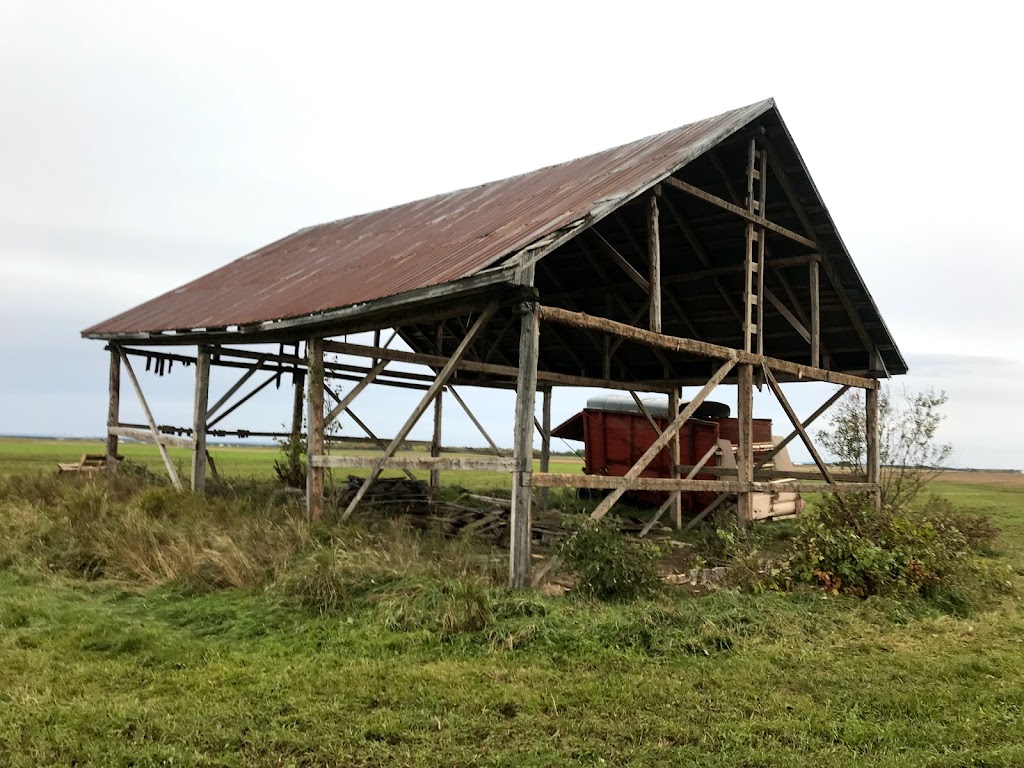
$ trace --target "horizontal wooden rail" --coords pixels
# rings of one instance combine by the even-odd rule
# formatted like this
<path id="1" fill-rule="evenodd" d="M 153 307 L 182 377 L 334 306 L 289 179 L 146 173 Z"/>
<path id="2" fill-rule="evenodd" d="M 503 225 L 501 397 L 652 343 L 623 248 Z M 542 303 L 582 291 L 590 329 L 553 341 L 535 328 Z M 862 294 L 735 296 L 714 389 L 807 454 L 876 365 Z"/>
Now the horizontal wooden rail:
<path id="1" fill-rule="evenodd" d="M 153 433 L 149 430 L 137 429 L 128 427 L 116 426 L 108 427 L 108 434 L 134 439 L 142 442 L 153 443 L 157 442 L 154 438 Z M 190 438 L 177 437 L 172 435 L 160 434 L 158 439 L 160 444 L 181 448 L 192 449 L 196 442 Z"/>
<path id="2" fill-rule="evenodd" d="M 419 458 L 393 457 L 386 460 L 381 468 L 386 469 L 411 470 L 415 469 L 432 470 L 477 471 L 500 471 L 511 472 L 514 468 L 514 460 L 509 457 L 425 457 Z M 379 456 L 360 457 L 356 456 L 337 456 L 318 455 L 310 457 L 312 466 L 330 468 L 371 468 L 376 466 L 380 460 Z"/>
<path id="3" fill-rule="evenodd" d="M 734 480 L 692 480 L 665 478 L 638 478 L 630 481 L 620 476 L 538 473 L 532 474 L 532 486 L 537 487 L 554 487 L 600 489 L 616 489 L 623 488 L 636 491 L 706 491 L 735 493 L 747 491 L 762 492 L 828 492 L 833 491 L 866 492 L 878 489 L 878 483 L 838 482 L 834 483 L 797 481 L 761 482 L 746 483 Z"/>

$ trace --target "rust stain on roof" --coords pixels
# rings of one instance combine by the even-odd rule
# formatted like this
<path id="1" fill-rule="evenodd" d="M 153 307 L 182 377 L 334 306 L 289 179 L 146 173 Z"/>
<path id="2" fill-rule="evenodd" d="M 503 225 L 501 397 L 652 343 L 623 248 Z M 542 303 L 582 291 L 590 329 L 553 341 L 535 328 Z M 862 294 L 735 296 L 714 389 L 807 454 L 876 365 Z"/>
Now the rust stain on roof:
<path id="1" fill-rule="evenodd" d="M 575 160 L 495 182 L 303 229 L 206 275 L 83 331 L 85 336 L 229 327 L 312 315 L 471 276 L 588 214 L 599 201 L 625 197 L 647 187 L 775 106 L 767 100 L 673 130 Z"/>

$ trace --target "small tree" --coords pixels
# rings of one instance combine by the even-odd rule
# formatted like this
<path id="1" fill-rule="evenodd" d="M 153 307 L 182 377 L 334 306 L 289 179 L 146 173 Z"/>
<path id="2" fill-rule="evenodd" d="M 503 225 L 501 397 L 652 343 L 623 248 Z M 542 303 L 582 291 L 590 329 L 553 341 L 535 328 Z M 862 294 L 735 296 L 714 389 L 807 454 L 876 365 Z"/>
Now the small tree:
<path id="1" fill-rule="evenodd" d="M 927 388 L 917 392 L 901 389 L 894 393 L 889 387 L 879 391 L 879 446 L 882 469 L 880 480 L 882 485 L 881 495 L 883 504 L 898 507 L 914 499 L 928 482 L 941 473 L 952 454 L 952 445 L 936 441 L 938 429 L 944 418 L 940 411 L 948 399 L 944 391 Z M 818 440 L 836 459 L 840 466 L 863 473 L 866 467 L 866 418 L 864 398 L 860 391 L 854 391 L 838 402 L 826 428 L 817 433 Z"/>

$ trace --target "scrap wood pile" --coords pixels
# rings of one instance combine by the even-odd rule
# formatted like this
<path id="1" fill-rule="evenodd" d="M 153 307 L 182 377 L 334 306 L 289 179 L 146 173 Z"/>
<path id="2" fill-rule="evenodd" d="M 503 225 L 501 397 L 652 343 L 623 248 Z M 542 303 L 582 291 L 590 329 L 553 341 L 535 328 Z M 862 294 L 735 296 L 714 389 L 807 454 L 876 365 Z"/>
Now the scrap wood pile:
<path id="1" fill-rule="evenodd" d="M 508 546 L 511 499 L 478 494 L 464 491 L 451 498 L 440 498 L 432 493 L 426 481 L 398 477 L 394 478 L 378 478 L 361 501 L 361 507 L 369 511 L 380 511 L 407 516 L 410 522 L 421 527 L 440 526 L 444 533 L 451 536 L 472 534 L 491 540 L 502 546 Z M 562 513 L 555 509 L 544 510 L 535 505 L 532 514 L 532 537 L 535 543 L 544 544 L 550 543 L 564 536 L 566 532 L 562 522 Z M 643 529 L 654 511 L 638 511 L 633 514 L 626 513 L 615 517 L 621 532 L 635 535 Z M 335 489 L 335 502 L 340 509 L 345 509 L 366 479 L 350 475 L 344 485 Z M 660 523 L 654 527 L 653 533 L 671 530 Z"/>

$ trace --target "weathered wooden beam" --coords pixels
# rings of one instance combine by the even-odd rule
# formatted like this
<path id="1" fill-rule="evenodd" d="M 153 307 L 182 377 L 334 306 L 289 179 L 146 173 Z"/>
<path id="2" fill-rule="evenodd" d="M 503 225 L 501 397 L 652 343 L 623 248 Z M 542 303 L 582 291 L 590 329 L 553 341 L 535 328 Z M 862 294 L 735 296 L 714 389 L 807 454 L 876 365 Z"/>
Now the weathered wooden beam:
<path id="1" fill-rule="evenodd" d="M 639 477 L 670 440 L 677 439 L 679 430 L 695 412 L 713 390 L 728 374 L 736 364 L 735 357 L 725 362 L 679 414 L 674 416 L 666 428 L 626 473 L 625 479 L 633 480 Z M 591 515 L 591 519 L 601 519 L 621 497 L 627 488 L 617 488 L 600 502 Z"/>
<path id="2" fill-rule="evenodd" d="M 734 494 L 730 492 L 721 492 L 717 497 L 692 519 L 686 524 L 685 529 L 687 532 L 695 527 L 706 517 L 712 512 L 724 503 L 727 499 L 731 498 Z"/>
<path id="3" fill-rule="evenodd" d="M 541 452 L 539 464 L 539 471 L 545 473 L 550 471 L 551 439 L 551 412 L 552 392 L 551 388 L 547 388 L 542 391 L 542 421 L 538 425 L 541 438 Z M 537 500 L 542 509 L 547 509 L 549 498 L 548 489 L 540 489 Z"/>
<path id="4" fill-rule="evenodd" d="M 538 310 L 541 320 L 586 328 L 624 337 L 631 341 L 652 347 L 714 359 L 734 359 L 738 362 L 759 365 L 763 356 L 695 340 L 653 333 L 614 321 L 550 306 L 541 306 Z M 763 357 L 772 368 L 802 379 L 822 381 L 853 386 L 866 389 L 877 387 L 877 382 L 873 379 L 818 369 L 775 358 Z M 651 387 L 656 390 L 664 387 Z"/>
<path id="5" fill-rule="evenodd" d="M 312 463 L 316 466 L 327 468 L 373 468 L 380 464 L 383 470 L 478 471 L 512 471 L 516 465 L 512 457 L 390 457 L 382 462 L 379 457 L 371 456 L 366 457 L 343 455 L 319 455 L 312 458 Z"/>
<path id="6" fill-rule="evenodd" d="M 805 430 L 819 417 L 825 412 L 849 390 L 850 386 L 842 386 L 822 405 L 817 409 L 806 419 L 801 424 L 802 428 Z M 795 438 L 799 436 L 799 432 L 795 429 L 782 440 L 768 453 L 762 457 L 755 466 L 755 472 L 766 464 L 780 452 Z"/>
<path id="7" fill-rule="evenodd" d="M 354 400 L 358 395 L 372 383 L 388 364 L 391 361 L 383 360 L 379 360 L 371 368 L 364 378 L 355 385 L 331 410 L 327 415 L 324 420 L 325 427 L 330 425 Z"/>
<path id="8" fill-rule="evenodd" d="M 753 475 L 753 481 L 758 481 L 784 479 L 793 479 L 825 481 L 819 470 L 803 470 L 759 469 L 755 468 Z M 732 478 L 736 476 L 736 469 L 732 467 L 711 466 L 702 468 L 702 473 L 718 477 L 725 477 Z M 846 481 L 857 482 L 867 482 L 867 474 L 842 472 L 841 478 Z M 693 465 L 680 465 L 678 468 L 680 472 L 693 470 Z"/>
<path id="9" fill-rule="evenodd" d="M 801 235 L 766 219 L 763 215 L 751 213 L 745 209 L 728 202 L 691 184 L 670 176 L 663 180 L 664 183 L 732 213 L 748 221 L 785 237 L 813 249 L 817 248 L 815 241 Z"/>
<path id="10" fill-rule="evenodd" d="M 253 389 L 247 394 L 234 403 L 231 407 L 221 413 L 215 418 L 207 423 L 207 429 L 211 428 L 228 417 L 232 413 L 255 396 L 257 394 L 276 380 L 281 375 L 281 371 L 272 372 L 267 379 Z"/>
<path id="11" fill-rule="evenodd" d="M 811 334 L 807 329 L 770 288 L 765 287 L 764 292 L 768 301 L 789 323 L 805 341 L 811 342 Z M 762 338 L 765 334 L 760 334 Z"/>
<path id="12" fill-rule="evenodd" d="M 879 390 L 867 390 L 865 394 L 866 454 L 867 481 L 878 485 L 881 479 Z M 879 491 L 873 493 L 873 502 L 876 509 L 881 509 L 881 495 Z"/>
<path id="13" fill-rule="evenodd" d="M 208 419 L 214 416 L 218 410 L 228 402 L 232 395 L 236 392 L 259 370 L 261 370 L 261 364 L 266 361 L 266 356 L 260 356 L 258 362 L 250 367 L 213 405 L 208 408 L 207 415 Z"/>
<path id="14" fill-rule="evenodd" d="M 494 315 L 497 309 L 497 304 L 491 303 L 478 317 L 451 357 L 439 372 L 435 380 L 386 449 L 367 479 L 360 487 L 341 517 L 344 522 L 357 507 L 383 469 L 383 465 L 394 453 L 441 389 L 445 386 L 469 348 L 482 330 Z"/>
<path id="15" fill-rule="evenodd" d="M 302 449 L 302 427 L 304 404 L 305 371 L 295 373 L 293 384 L 293 398 L 290 435 L 289 442 L 289 462 L 296 471 L 299 466 Z"/>
<path id="16" fill-rule="evenodd" d="M 605 254 L 611 258 L 614 263 L 620 267 L 630 279 L 645 291 L 649 293 L 651 289 L 651 283 L 639 273 L 596 229 L 592 229 L 591 232 Z"/>
<path id="17" fill-rule="evenodd" d="M 813 367 L 819 367 L 821 354 L 820 311 L 820 300 L 819 267 L 817 261 L 809 263 L 809 269 L 811 320 L 810 338 L 811 358 L 810 362 Z"/>
<path id="18" fill-rule="evenodd" d="M 433 428 L 431 444 L 431 458 L 440 457 L 442 445 L 443 398 L 445 389 L 441 387 L 435 396 L 433 404 Z M 443 356 L 443 345 L 444 325 L 443 321 L 437 323 L 435 330 L 434 351 L 438 356 Z M 438 489 L 441 485 L 441 476 L 439 468 L 432 468 L 429 477 L 429 488 Z"/>
<path id="19" fill-rule="evenodd" d="M 323 339 L 315 334 L 308 338 L 306 347 L 307 357 L 307 470 L 306 505 L 307 520 L 316 521 L 322 516 L 324 508 L 324 469 L 313 464 L 312 457 L 323 454 L 324 450 L 325 413 L 324 408 L 324 356 Z"/>
<path id="20" fill-rule="evenodd" d="M 660 507 L 656 513 L 640 532 L 637 537 L 643 537 L 648 533 L 672 504 L 674 500 L 681 497 L 681 491 L 673 491 L 667 501 Z M 693 480 L 698 473 L 702 470 L 707 462 L 714 456 L 718 449 L 717 444 L 711 446 L 698 462 L 697 464 L 690 468 L 684 480 L 687 481 Z M 673 463 L 673 477 L 677 477 L 678 470 Z M 681 523 L 677 526 L 677 529 L 681 527 Z"/>
<path id="21" fill-rule="evenodd" d="M 208 416 L 207 412 L 210 378 L 210 360 L 211 354 L 209 348 L 199 346 L 197 354 L 197 362 L 195 372 L 194 405 L 193 414 L 193 436 L 194 444 L 192 452 L 191 487 L 194 492 L 202 492 L 205 488 L 207 464 L 207 437 L 206 432 Z"/>
<path id="22" fill-rule="evenodd" d="M 458 393 L 453 386 L 449 385 L 447 390 L 470 419 L 478 431 L 484 438 L 496 456 L 507 456 L 508 452 L 499 448 L 482 424 L 477 418 L 468 405 Z"/>
<path id="23" fill-rule="evenodd" d="M 651 194 L 648 199 L 647 214 L 648 276 L 650 300 L 649 305 L 649 327 L 651 331 L 660 333 L 662 328 L 662 295 L 661 272 L 661 255 L 658 198 L 657 194 Z"/>
<path id="24" fill-rule="evenodd" d="M 775 378 L 769 366 L 763 362 L 762 367 L 766 380 L 794 427 L 818 468 L 829 484 L 835 484 L 830 469 L 821 457 Z"/>
<path id="25" fill-rule="evenodd" d="M 110 353 L 108 381 L 108 416 L 107 420 L 108 432 L 106 442 L 106 469 L 108 473 L 116 472 L 118 461 L 118 435 L 110 433 L 109 429 L 118 425 L 119 421 L 120 381 L 121 359 L 119 350 L 115 345 L 111 345 Z"/>
<path id="26" fill-rule="evenodd" d="M 531 559 L 533 438 L 538 374 L 539 328 L 538 307 L 534 301 L 520 306 L 521 322 L 519 353 L 519 369 L 514 427 L 514 462 L 510 527 L 509 586 L 521 590 L 529 585 Z"/>
<path id="27" fill-rule="evenodd" d="M 680 493 L 673 493 L 669 500 L 670 517 L 673 527 L 678 531 L 682 526 L 682 499 Z M 672 478 L 679 478 L 679 472 L 677 468 L 681 458 L 679 438 L 670 442 L 670 459 L 671 467 L 670 474 Z M 673 418 L 680 410 L 680 388 L 677 384 L 668 391 L 668 415 Z"/>
<path id="28" fill-rule="evenodd" d="M 152 431 L 148 429 L 141 429 L 120 425 L 108 426 L 108 436 L 124 437 L 148 443 L 187 449 L 192 449 L 196 442 L 190 438 L 179 437 L 158 432 L 155 439 Z"/>
<path id="29" fill-rule="evenodd" d="M 738 404 L 737 408 L 738 434 L 736 459 L 738 480 L 743 483 L 750 483 L 753 479 L 753 364 L 746 363 L 738 366 L 737 396 Z M 750 491 L 740 491 L 737 502 L 739 523 L 746 526 L 753 518 L 753 500 Z"/>
<path id="30" fill-rule="evenodd" d="M 183 487 L 175 467 L 169 456 L 164 443 L 160 442 L 161 435 L 158 430 L 156 423 L 128 357 L 123 350 L 119 350 L 121 361 L 130 379 L 149 426 L 153 439 L 157 446 L 173 485 L 176 490 L 181 491 Z"/>
<path id="31" fill-rule="evenodd" d="M 732 494 L 740 493 L 803 492 L 808 493 L 842 491 L 872 491 L 878 484 L 855 482 L 841 482 L 831 483 L 808 481 L 754 481 L 747 483 L 736 480 L 706 480 L 639 477 L 631 479 L 621 476 L 588 475 L 584 474 L 547 474 L 535 473 L 533 479 L 534 488 L 547 487 L 600 489 L 609 489 L 614 492 L 639 491 L 726 492 Z"/>

